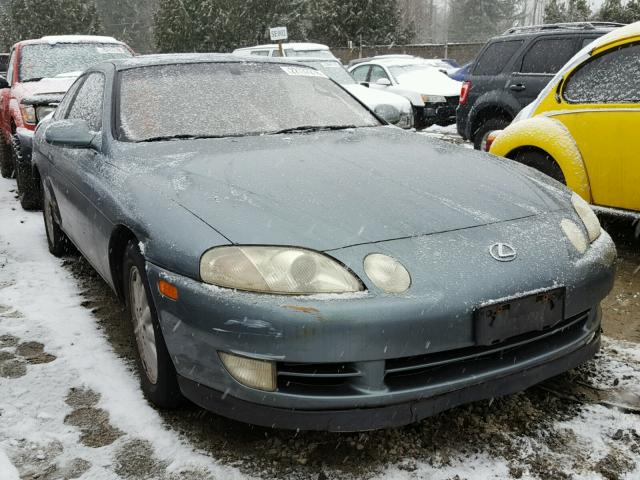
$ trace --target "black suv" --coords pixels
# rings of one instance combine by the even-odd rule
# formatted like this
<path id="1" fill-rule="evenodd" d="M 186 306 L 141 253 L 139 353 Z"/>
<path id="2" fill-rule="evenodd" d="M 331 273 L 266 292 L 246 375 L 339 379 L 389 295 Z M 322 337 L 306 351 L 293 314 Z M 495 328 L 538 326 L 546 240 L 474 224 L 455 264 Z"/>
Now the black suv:
<path id="1" fill-rule="evenodd" d="M 557 72 L 581 49 L 594 40 L 622 24 L 603 22 L 554 24 L 526 27 L 516 27 L 495 38 L 490 39 L 480 52 L 471 69 L 468 77 L 463 85 L 457 115 L 457 130 L 464 139 L 473 141 L 475 148 L 480 149 L 489 132 L 505 128 L 522 108 L 533 101 Z"/>

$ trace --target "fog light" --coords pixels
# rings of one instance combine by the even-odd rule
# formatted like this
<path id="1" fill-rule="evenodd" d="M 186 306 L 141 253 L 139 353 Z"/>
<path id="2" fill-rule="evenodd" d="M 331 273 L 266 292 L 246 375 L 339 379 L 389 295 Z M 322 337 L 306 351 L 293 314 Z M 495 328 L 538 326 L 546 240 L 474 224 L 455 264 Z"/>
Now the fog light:
<path id="1" fill-rule="evenodd" d="M 275 391 L 277 386 L 276 375 L 276 367 L 274 362 L 253 359 L 224 352 L 218 352 L 219 356 L 225 367 L 233 378 L 241 384 L 251 388 L 266 391 Z"/>
<path id="2" fill-rule="evenodd" d="M 402 293 L 408 290 L 411 284 L 411 278 L 409 273 L 403 265 L 395 259 L 386 255 L 380 254 L 369 254 L 364 261 L 364 267 L 365 271 L 374 284 L 382 290 L 388 293 Z"/>

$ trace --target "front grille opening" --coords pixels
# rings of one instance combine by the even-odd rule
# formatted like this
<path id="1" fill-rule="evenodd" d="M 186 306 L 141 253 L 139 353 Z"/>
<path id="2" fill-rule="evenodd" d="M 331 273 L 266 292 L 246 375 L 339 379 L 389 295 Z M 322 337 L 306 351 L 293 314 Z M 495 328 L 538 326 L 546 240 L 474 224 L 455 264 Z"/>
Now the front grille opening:
<path id="1" fill-rule="evenodd" d="M 305 393 L 312 392 L 317 395 L 323 392 L 326 394 L 336 394 L 350 390 L 349 386 L 354 378 L 360 376 L 360 372 L 351 364 L 347 363 L 333 364 L 320 364 L 288 363 L 282 362 L 278 364 L 278 390 L 290 393 Z"/>

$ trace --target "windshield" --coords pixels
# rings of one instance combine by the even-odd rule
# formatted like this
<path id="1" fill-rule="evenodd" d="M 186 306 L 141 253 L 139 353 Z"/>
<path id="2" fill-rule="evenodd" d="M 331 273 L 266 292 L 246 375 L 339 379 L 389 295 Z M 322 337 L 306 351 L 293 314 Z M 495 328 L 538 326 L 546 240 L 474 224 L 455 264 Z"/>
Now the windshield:
<path id="1" fill-rule="evenodd" d="M 313 50 L 285 49 L 285 55 L 288 57 L 310 57 L 321 58 L 334 59 L 335 57 L 330 50 L 324 50 L 326 49 L 318 50 Z"/>
<path id="2" fill-rule="evenodd" d="M 44 43 L 23 46 L 21 50 L 20 75 L 20 81 L 24 81 L 55 77 L 61 74 L 75 72 L 81 72 L 93 65 L 105 60 L 127 57 L 131 57 L 132 53 L 124 46 L 119 44 L 79 43 L 64 43 L 50 44 Z"/>
<path id="3" fill-rule="evenodd" d="M 356 83 L 351 75 L 342 65 L 339 61 L 303 61 L 301 62 L 322 72 L 336 82 L 342 85 L 347 85 Z"/>
<path id="4" fill-rule="evenodd" d="M 144 67 L 125 71 L 120 74 L 119 137 L 126 141 L 140 141 L 170 137 L 208 137 L 252 135 L 311 126 L 328 128 L 378 126 L 379 122 L 352 97 L 320 72 L 304 66 L 258 63 L 203 63 L 199 64 L 180 64 Z"/>

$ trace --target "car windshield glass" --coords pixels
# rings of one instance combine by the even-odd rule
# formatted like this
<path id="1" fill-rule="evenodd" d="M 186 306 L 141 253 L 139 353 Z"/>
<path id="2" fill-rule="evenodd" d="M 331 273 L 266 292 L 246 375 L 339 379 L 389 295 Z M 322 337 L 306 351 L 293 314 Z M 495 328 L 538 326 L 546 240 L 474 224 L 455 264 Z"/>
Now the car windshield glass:
<path id="1" fill-rule="evenodd" d="M 342 65 L 339 61 L 304 61 L 303 63 L 316 69 L 322 72 L 336 82 L 342 85 L 355 84 L 356 82 L 346 69 Z"/>
<path id="2" fill-rule="evenodd" d="M 124 46 L 117 44 L 81 43 L 60 43 L 54 44 L 42 43 L 44 44 L 24 45 L 21 50 L 20 75 L 20 81 L 55 77 L 62 74 L 76 72 L 82 72 L 91 66 L 105 60 L 118 58 L 131 57 L 132 53 Z"/>
<path id="3" fill-rule="evenodd" d="M 308 57 L 323 58 L 332 59 L 336 57 L 332 54 L 330 50 L 313 50 L 285 49 L 285 55 L 288 57 Z"/>
<path id="4" fill-rule="evenodd" d="M 211 63 L 147 66 L 121 72 L 118 124 L 119 139 L 127 141 L 139 141 L 170 138 L 215 137 L 253 135 L 278 132 L 286 130 L 379 126 L 378 120 L 349 95 L 320 72 L 305 66 L 245 62 L 239 63 Z"/>

